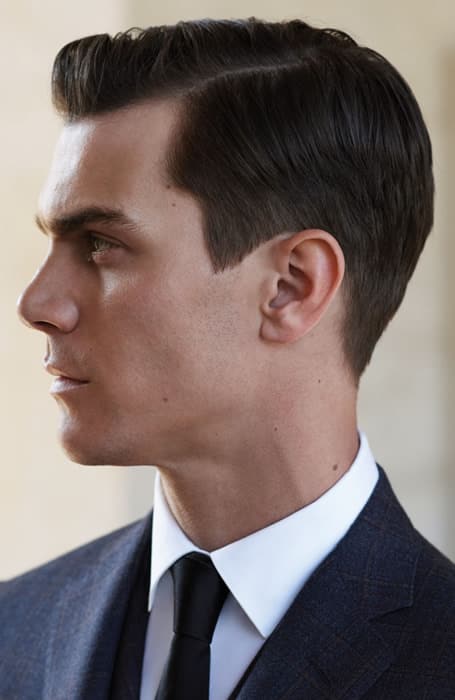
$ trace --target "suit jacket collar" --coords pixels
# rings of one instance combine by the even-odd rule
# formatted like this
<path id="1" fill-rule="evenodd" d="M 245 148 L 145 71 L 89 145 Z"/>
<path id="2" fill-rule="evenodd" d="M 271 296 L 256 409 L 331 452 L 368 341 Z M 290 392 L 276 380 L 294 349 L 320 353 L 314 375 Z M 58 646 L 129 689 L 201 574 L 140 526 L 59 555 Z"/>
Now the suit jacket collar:
<path id="1" fill-rule="evenodd" d="M 335 699 L 352 700 L 362 697 L 391 663 L 395 655 L 394 647 L 398 640 L 398 628 L 383 623 L 388 613 L 411 606 L 413 601 L 413 586 L 419 551 L 414 529 L 395 496 L 383 470 L 379 465 L 380 477 L 371 498 L 344 538 L 313 574 L 252 663 L 231 697 L 240 700 L 280 700 L 303 697 L 307 700 Z"/>

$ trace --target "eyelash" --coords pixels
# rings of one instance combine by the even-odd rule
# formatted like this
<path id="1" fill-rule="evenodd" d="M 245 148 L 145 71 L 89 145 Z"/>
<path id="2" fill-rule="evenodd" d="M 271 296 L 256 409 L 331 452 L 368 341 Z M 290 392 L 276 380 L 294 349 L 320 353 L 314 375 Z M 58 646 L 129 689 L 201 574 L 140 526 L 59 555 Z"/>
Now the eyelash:
<path id="1" fill-rule="evenodd" d="M 103 237 L 96 234 L 89 233 L 86 237 L 88 252 L 87 258 L 89 262 L 95 262 L 97 258 L 101 256 L 105 253 L 109 252 L 113 249 L 120 247 L 113 242 Z M 100 244 L 104 247 L 100 250 L 95 247 Z"/>

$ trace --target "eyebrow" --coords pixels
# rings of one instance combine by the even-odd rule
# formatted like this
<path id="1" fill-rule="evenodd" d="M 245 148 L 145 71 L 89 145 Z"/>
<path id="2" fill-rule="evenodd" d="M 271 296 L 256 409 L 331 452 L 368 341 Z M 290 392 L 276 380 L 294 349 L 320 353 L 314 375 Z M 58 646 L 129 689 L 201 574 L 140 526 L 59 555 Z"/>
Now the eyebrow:
<path id="1" fill-rule="evenodd" d="M 96 206 L 92 206 L 76 210 L 57 217 L 53 217 L 47 221 L 43 219 L 39 213 L 35 215 L 35 222 L 39 229 L 46 235 L 50 231 L 60 236 L 73 233 L 87 226 L 95 224 L 116 224 L 133 232 L 138 232 L 140 228 L 137 223 L 127 216 L 120 210 Z"/>

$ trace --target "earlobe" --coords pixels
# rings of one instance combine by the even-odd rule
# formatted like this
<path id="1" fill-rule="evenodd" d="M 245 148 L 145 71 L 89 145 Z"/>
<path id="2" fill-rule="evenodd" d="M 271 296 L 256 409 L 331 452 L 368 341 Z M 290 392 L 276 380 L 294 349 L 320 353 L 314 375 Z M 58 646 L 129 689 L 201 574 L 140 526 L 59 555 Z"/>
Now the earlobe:
<path id="1" fill-rule="evenodd" d="M 296 234 L 286 241 L 278 243 L 274 252 L 274 278 L 269 286 L 271 292 L 267 300 L 261 307 L 263 321 L 261 325 L 260 336 L 263 340 L 281 343 L 295 342 L 305 335 L 320 321 L 342 282 L 345 268 L 344 255 L 336 239 L 329 233 L 319 230 L 306 230 Z"/>
<path id="2" fill-rule="evenodd" d="M 301 336 L 296 327 L 292 323 L 289 318 L 282 315 L 279 317 L 274 318 L 268 317 L 263 320 L 260 331 L 260 336 L 263 340 L 271 342 L 287 344 L 297 341 Z"/>

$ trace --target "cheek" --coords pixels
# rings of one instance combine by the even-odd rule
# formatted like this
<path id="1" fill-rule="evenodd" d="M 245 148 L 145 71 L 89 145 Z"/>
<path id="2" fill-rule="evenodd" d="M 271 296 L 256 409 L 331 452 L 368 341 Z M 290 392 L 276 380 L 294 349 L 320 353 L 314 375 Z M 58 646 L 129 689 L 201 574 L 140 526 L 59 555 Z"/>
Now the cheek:
<path id="1" fill-rule="evenodd" d="M 181 301 L 177 304 L 157 282 L 151 290 L 150 285 L 124 285 L 122 289 L 118 288 L 105 297 L 103 305 L 103 320 L 101 324 L 105 331 L 101 339 L 107 363 L 115 379 L 115 383 L 128 393 L 152 389 L 165 384 L 185 370 L 185 362 L 187 355 L 191 353 L 193 327 L 189 314 Z"/>
<path id="2" fill-rule="evenodd" d="M 233 382 L 239 378 L 242 342 L 241 319 L 234 303 L 228 301 L 227 291 L 218 285 L 195 286 L 194 281 L 179 275 L 176 269 L 161 277 L 147 274 L 145 283 L 143 279 L 112 287 L 103 304 L 106 333 L 103 344 L 107 363 L 116 388 L 115 394 L 143 406 L 148 402 L 169 401 L 171 405 L 207 400 L 231 391 L 226 385 L 226 376 L 232 376 Z"/>

